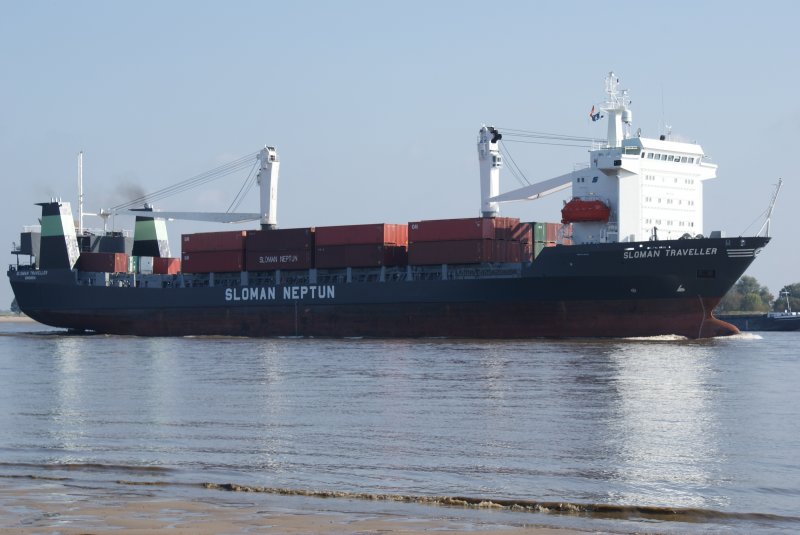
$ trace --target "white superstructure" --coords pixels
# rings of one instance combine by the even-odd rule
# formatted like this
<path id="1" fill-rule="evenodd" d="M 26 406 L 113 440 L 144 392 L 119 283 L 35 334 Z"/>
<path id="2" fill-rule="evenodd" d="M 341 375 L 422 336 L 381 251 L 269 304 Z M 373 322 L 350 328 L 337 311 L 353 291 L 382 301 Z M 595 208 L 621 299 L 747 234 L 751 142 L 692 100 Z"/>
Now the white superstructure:
<path id="1" fill-rule="evenodd" d="M 619 89 L 617 77 L 611 71 L 606 80 L 606 100 L 592 116 L 593 122 L 605 118 L 608 122 L 608 133 L 606 142 L 589 150 L 589 166 L 540 183 L 486 199 L 481 203 L 531 199 L 572 186 L 572 198 L 592 202 L 600 201 L 611 211 L 608 220 L 572 221 L 572 243 L 628 242 L 652 239 L 676 239 L 688 234 L 693 237 L 703 233 L 703 181 L 716 177 L 717 166 L 707 162 L 701 146 L 697 144 L 673 141 L 662 135 L 657 140 L 630 134 L 632 118 L 627 91 Z M 568 210 L 564 209 L 564 217 L 569 220 Z"/>

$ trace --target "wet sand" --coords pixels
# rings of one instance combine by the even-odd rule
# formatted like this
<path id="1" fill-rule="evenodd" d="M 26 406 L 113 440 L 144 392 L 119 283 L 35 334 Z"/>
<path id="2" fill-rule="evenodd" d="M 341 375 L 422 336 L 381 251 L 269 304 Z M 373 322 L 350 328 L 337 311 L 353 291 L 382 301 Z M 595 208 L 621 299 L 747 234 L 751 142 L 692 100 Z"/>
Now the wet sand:
<path id="1" fill-rule="evenodd" d="M 0 315 L 0 322 L 5 323 L 35 323 L 35 320 L 27 316 L 21 315 L 20 316 L 14 315 Z"/>
<path id="2" fill-rule="evenodd" d="M 71 487 L 60 482 L 34 482 L 30 485 L 0 486 L 0 534 L 27 534 L 57 533 L 67 535 L 116 533 L 137 534 L 164 534 L 187 533 L 202 535 L 223 533 L 316 534 L 326 535 L 390 533 L 407 534 L 454 533 L 564 535 L 587 533 L 573 530 L 539 526 L 535 524 L 506 524 L 502 515 L 492 518 L 478 518 L 474 515 L 461 515 L 457 508 L 426 508 L 421 515 L 410 515 L 399 509 L 393 512 L 384 507 L 372 509 L 368 506 L 348 500 L 294 500 L 278 497 L 262 500 L 239 496 L 232 500 L 222 496 L 189 497 L 185 496 L 158 496 L 145 492 L 132 492 L 126 495 L 94 488 Z"/>

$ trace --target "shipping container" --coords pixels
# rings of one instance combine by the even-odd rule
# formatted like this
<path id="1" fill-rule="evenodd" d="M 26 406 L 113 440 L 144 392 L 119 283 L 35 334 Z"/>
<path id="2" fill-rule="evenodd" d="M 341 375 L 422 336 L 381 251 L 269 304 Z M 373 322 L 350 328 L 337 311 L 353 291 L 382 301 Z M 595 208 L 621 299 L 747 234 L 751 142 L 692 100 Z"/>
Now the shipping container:
<path id="1" fill-rule="evenodd" d="M 249 247 L 246 254 L 246 267 L 247 271 L 266 271 L 278 269 L 290 270 L 293 269 L 308 269 L 313 267 L 313 249 L 299 249 L 291 251 L 275 251 L 269 250 L 263 251 L 251 250 Z"/>
<path id="2" fill-rule="evenodd" d="M 312 250 L 314 245 L 315 228 L 310 228 L 279 229 L 269 230 L 255 230 L 247 231 L 245 243 L 245 247 L 247 251 L 256 251 L 260 252 L 275 251 L 285 251 Z"/>
<path id="3" fill-rule="evenodd" d="M 519 262 L 521 257 L 521 242 L 515 241 L 483 239 L 485 240 L 460 240 L 412 242 L 409 246 L 408 255 L 408 264 L 413 265 L 444 264 L 463 264 L 505 262 Z"/>
<path id="4" fill-rule="evenodd" d="M 180 258 L 157 257 L 153 259 L 153 274 L 176 274 L 180 272 L 181 262 Z"/>
<path id="5" fill-rule="evenodd" d="M 154 257 L 150 256 L 139 256 L 138 269 L 137 273 L 146 274 L 153 274 Z"/>
<path id="6" fill-rule="evenodd" d="M 517 220 L 513 220 L 514 222 L 505 227 L 499 227 L 496 231 L 496 239 L 511 241 L 513 240 L 518 241 L 529 242 L 533 241 L 532 228 L 531 223 L 521 223 Z"/>
<path id="7" fill-rule="evenodd" d="M 516 218 L 494 217 L 495 234 L 493 238 L 503 240 L 519 240 L 525 233 L 530 224 L 524 223 L 520 223 L 519 219 Z"/>
<path id="8" fill-rule="evenodd" d="M 80 271 L 95 272 L 106 272 L 110 273 L 121 272 L 127 272 L 128 268 L 128 255 L 123 253 L 82 252 L 78 261 L 78 268 Z"/>
<path id="9" fill-rule="evenodd" d="M 554 243 L 559 241 L 559 236 L 566 233 L 561 231 L 565 225 L 558 223 L 536 222 L 529 223 L 533 229 L 533 242 L 550 242 Z M 566 228 L 570 230 L 570 236 L 571 234 L 571 226 L 567 224 Z"/>
<path id="10" fill-rule="evenodd" d="M 510 262 L 517 263 L 521 261 L 521 242 L 517 240 L 495 240 L 495 254 L 493 262 Z"/>
<path id="11" fill-rule="evenodd" d="M 533 248 L 534 244 L 531 242 L 520 242 L 520 261 L 529 263 L 533 261 Z"/>
<path id="12" fill-rule="evenodd" d="M 519 220 L 515 218 L 467 218 L 463 219 L 428 220 L 408 223 L 408 238 L 410 242 L 445 241 L 476 240 L 487 239 L 510 239 L 514 229 L 518 226 Z"/>
<path id="13" fill-rule="evenodd" d="M 316 227 L 315 240 L 317 246 L 356 245 L 374 244 L 379 245 L 408 245 L 408 225 L 378 223 L 376 224 L 351 225 Z"/>
<path id="14" fill-rule="evenodd" d="M 316 246 L 315 266 L 319 268 L 368 267 L 391 266 L 405 265 L 407 261 L 407 252 L 406 247 L 397 245 L 367 244 L 359 244 L 355 245 L 344 245 Z"/>
<path id="15" fill-rule="evenodd" d="M 244 250 L 246 231 L 227 231 L 223 232 L 215 232 L 186 234 L 182 235 L 181 245 L 183 253 L 222 251 L 239 251 Z"/>
<path id="16" fill-rule="evenodd" d="M 182 258 L 182 270 L 186 273 L 232 272 L 241 272 L 244 268 L 244 251 L 202 251 L 200 252 L 183 253 Z"/>

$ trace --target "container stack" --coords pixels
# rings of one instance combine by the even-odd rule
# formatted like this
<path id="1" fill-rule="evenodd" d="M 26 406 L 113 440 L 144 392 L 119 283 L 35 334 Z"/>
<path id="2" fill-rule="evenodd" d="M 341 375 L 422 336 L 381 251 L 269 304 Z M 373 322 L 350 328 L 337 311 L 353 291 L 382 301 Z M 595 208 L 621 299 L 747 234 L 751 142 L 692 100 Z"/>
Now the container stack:
<path id="1" fill-rule="evenodd" d="M 316 262 L 316 268 L 373 267 L 405 265 L 407 256 L 408 228 L 405 224 L 374 224 L 316 227 Z"/>
<path id="2" fill-rule="evenodd" d="M 95 272 L 118 273 L 128 271 L 128 255 L 124 253 L 104 252 L 82 252 L 78 260 L 77 266 L 78 270 L 88 272 Z"/>
<path id="3" fill-rule="evenodd" d="M 510 262 L 520 262 L 530 249 L 531 237 L 529 224 L 521 224 L 517 218 L 501 218 L 474 218 L 418 221 L 409 223 L 409 264 L 414 265 L 445 264 L 464 264 Z"/>
<path id="4" fill-rule="evenodd" d="M 182 257 L 183 271 L 189 273 L 230 272 L 239 272 L 244 269 L 245 247 L 245 241 L 246 231 L 229 231 L 225 232 L 198 233 L 182 235 Z"/>
<path id="5" fill-rule="evenodd" d="M 153 260 L 153 274 L 176 274 L 180 272 L 181 262 L 181 258 L 155 257 Z"/>
<path id="6" fill-rule="evenodd" d="M 315 228 L 310 228 L 283 229 L 248 231 L 245 242 L 247 271 L 265 271 L 279 269 L 308 269 L 314 266 L 314 250 Z"/>
<path id="7" fill-rule="evenodd" d="M 533 245 L 533 258 L 537 257 L 545 247 L 551 247 L 557 244 L 559 237 L 559 233 L 564 225 L 560 223 L 532 222 L 529 224 L 532 229 Z M 567 244 L 571 244 L 571 239 L 562 239 L 561 243 Z"/>

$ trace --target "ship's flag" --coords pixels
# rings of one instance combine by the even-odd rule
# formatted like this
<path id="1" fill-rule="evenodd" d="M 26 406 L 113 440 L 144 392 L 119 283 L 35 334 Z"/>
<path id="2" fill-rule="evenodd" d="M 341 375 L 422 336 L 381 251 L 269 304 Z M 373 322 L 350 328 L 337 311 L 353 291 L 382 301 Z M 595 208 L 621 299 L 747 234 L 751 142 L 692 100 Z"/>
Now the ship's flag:
<path id="1" fill-rule="evenodd" d="M 602 116 L 601 116 L 600 112 L 595 112 L 595 107 L 593 104 L 591 111 L 589 115 L 592 121 L 595 122 L 599 120 Z"/>

